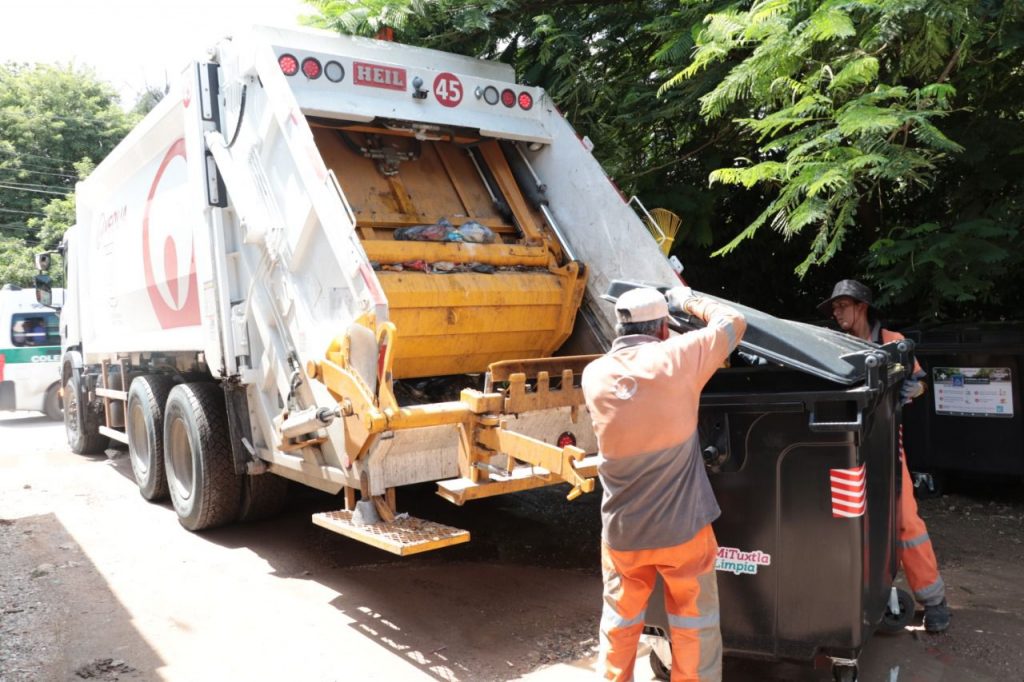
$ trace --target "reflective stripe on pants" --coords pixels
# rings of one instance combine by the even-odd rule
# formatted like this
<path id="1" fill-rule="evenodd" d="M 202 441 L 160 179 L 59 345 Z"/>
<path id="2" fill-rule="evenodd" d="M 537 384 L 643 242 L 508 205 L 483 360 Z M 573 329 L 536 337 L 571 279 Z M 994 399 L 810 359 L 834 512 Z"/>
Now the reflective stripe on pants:
<path id="1" fill-rule="evenodd" d="M 604 580 L 604 603 L 601 622 L 599 668 L 602 679 L 624 682 L 631 679 L 648 600 L 659 572 L 665 585 L 665 604 L 669 621 L 673 655 L 672 682 L 720 682 L 722 649 L 715 563 L 718 546 L 710 524 L 688 541 L 672 547 L 631 551 L 617 551 L 602 544 L 602 565 Z"/>
<path id="2" fill-rule="evenodd" d="M 899 528 L 898 557 L 903 567 L 909 584 L 917 601 L 926 606 L 940 603 L 945 597 L 944 585 L 939 572 L 936 557 L 924 522 L 919 515 L 912 482 L 902 444 L 902 424 L 899 433 L 899 450 L 902 473 L 902 486 L 899 503 Z"/>

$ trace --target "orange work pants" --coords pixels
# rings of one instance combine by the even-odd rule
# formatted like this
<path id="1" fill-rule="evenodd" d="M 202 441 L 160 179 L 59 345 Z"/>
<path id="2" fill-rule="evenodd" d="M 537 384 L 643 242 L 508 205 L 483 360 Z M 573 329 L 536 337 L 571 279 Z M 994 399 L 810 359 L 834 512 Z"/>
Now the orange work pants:
<path id="1" fill-rule="evenodd" d="M 602 543 L 602 565 L 604 581 L 604 602 L 600 631 L 599 673 L 603 679 L 624 682 L 632 679 L 638 642 L 644 626 L 646 607 L 658 574 L 662 575 L 672 646 L 672 682 L 719 682 L 721 678 L 722 643 L 719 625 L 719 608 L 715 564 L 718 546 L 712 528 L 708 524 L 687 542 L 672 547 L 630 551 L 615 551 Z"/>
<path id="2" fill-rule="evenodd" d="M 944 583 L 939 573 L 937 562 L 925 523 L 919 516 L 913 484 L 906 461 L 906 455 L 902 444 L 902 424 L 899 430 L 899 451 L 902 473 L 902 486 L 899 503 L 899 538 L 897 555 L 903 567 L 909 584 L 916 600 L 923 605 L 927 606 L 939 604 L 945 597 Z"/>

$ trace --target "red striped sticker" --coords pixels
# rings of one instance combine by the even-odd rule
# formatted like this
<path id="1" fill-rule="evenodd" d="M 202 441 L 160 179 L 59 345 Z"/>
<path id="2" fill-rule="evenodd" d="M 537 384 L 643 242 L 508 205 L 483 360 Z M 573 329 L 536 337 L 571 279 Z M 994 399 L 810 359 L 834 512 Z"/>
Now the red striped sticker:
<path id="1" fill-rule="evenodd" d="M 830 483 L 832 507 L 832 514 L 834 518 L 848 518 L 864 516 L 867 504 L 866 495 L 866 464 L 852 469 L 830 469 Z"/>

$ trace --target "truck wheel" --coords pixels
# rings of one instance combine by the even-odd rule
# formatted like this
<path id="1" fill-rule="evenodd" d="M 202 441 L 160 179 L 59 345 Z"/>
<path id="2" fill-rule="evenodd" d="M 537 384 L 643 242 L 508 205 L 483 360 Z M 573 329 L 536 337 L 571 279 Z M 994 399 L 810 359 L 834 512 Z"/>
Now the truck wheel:
<path id="1" fill-rule="evenodd" d="M 137 377 L 132 382 L 128 393 L 126 429 L 131 466 L 141 494 L 145 499 L 153 501 L 168 497 L 168 485 L 164 466 L 163 443 L 163 425 L 164 409 L 171 389 L 174 385 L 173 378 L 157 374 Z"/>
<path id="2" fill-rule="evenodd" d="M 223 392 L 216 383 L 190 383 L 175 386 L 169 393 L 164 418 L 164 460 L 171 500 L 182 525 L 192 532 L 222 525 L 237 518 L 240 503 L 242 483 L 241 477 L 235 474 L 228 434 L 228 427 Z"/>
<path id="3" fill-rule="evenodd" d="M 50 419 L 54 421 L 63 421 L 63 412 L 62 403 L 59 391 L 59 384 L 55 383 L 47 389 L 44 400 L 43 409 L 44 414 Z"/>
<path id="4" fill-rule="evenodd" d="M 267 519 L 277 515 L 285 505 L 288 491 L 288 480 L 271 473 L 267 473 L 259 475 L 248 475 L 243 477 L 241 501 L 238 520 L 243 522 Z"/>
<path id="5" fill-rule="evenodd" d="M 75 454 L 93 454 L 102 453 L 108 445 L 108 438 L 99 433 L 99 415 L 90 408 L 81 389 L 81 376 L 73 370 L 66 379 L 63 392 L 64 401 L 64 421 L 69 447 Z"/>
<path id="6" fill-rule="evenodd" d="M 652 650 L 649 655 L 649 661 L 654 677 L 658 680 L 662 680 L 666 681 L 670 680 L 671 674 L 671 669 L 663 663 L 657 653 Z"/>

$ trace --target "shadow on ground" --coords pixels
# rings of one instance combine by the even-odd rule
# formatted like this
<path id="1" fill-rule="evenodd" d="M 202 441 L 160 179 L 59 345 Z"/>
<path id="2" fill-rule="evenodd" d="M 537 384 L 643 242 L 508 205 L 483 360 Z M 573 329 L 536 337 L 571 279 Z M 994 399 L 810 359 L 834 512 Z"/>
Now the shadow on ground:
<path id="1" fill-rule="evenodd" d="M 106 581 L 58 519 L 51 514 L 0 520 L 0 657 L 0 679 L 12 682 L 43 680 L 71 680 L 87 678 L 97 680 L 149 680 L 158 678 L 158 670 L 165 664 L 134 627 L 131 616 L 108 586 Z"/>
<path id="2" fill-rule="evenodd" d="M 340 508 L 340 499 L 303 488 L 294 489 L 286 512 L 274 520 L 222 528 L 203 535 L 211 541 L 230 548 L 247 547 L 269 563 L 278 577 L 311 579 L 339 594 L 331 604 L 348 618 L 353 629 L 438 680 L 507 680 L 546 664 L 584 657 L 595 647 L 600 606 L 598 497 L 593 494 L 569 504 L 561 487 L 476 502 L 459 509 L 435 495 L 433 485 L 407 487 L 399 491 L 398 507 L 414 516 L 469 529 L 473 539 L 467 544 L 404 559 L 327 531 L 310 523 L 312 513 Z"/>
<path id="3" fill-rule="evenodd" d="M 259 555 L 279 578 L 310 580 L 337 593 L 331 603 L 363 637 L 437 680 L 506 680 L 518 678 L 551 664 L 577 661 L 594 653 L 600 608 L 599 541 L 599 493 L 566 504 L 562 486 L 473 502 L 460 509 L 436 496 L 433 484 L 403 488 L 399 493 L 399 508 L 415 516 L 470 530 L 472 543 L 403 559 L 327 531 L 309 522 L 312 513 L 340 508 L 340 498 L 296 486 L 285 513 L 272 520 L 217 529 L 203 534 L 204 539 L 228 548 L 245 548 Z M 862 653 L 860 682 L 944 682 L 1000 679 L 972 668 L 976 664 L 988 665 L 965 654 L 958 643 L 965 632 L 983 625 L 994 614 L 963 608 L 955 619 L 952 632 L 935 638 L 916 630 L 870 640 Z M 735 682 L 774 680 L 821 682 L 833 679 L 826 659 L 814 665 L 726 659 L 725 679 Z M 112 462 L 120 474 L 132 478 L 127 456 Z M 586 679 L 594 674 L 581 667 L 578 676 L 563 679 Z M 167 506 L 168 523 L 176 523 L 173 511 Z"/>

